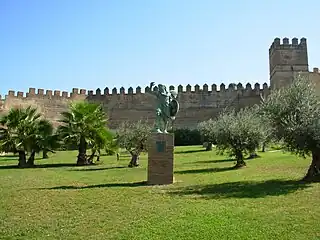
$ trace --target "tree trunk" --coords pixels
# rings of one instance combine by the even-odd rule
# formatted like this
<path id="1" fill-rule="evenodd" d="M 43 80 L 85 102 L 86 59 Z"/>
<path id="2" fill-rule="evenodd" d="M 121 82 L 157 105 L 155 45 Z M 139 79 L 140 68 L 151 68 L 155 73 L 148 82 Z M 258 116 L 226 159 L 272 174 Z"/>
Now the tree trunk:
<path id="1" fill-rule="evenodd" d="M 266 144 L 264 142 L 262 145 L 262 152 L 266 152 L 265 151 Z"/>
<path id="2" fill-rule="evenodd" d="M 48 159 L 49 158 L 48 153 L 48 151 L 47 150 L 43 150 L 43 153 L 42 158 L 44 159 Z"/>
<path id="3" fill-rule="evenodd" d="M 99 148 L 97 151 L 98 152 L 96 161 L 100 161 L 100 155 L 101 153 Z"/>
<path id="4" fill-rule="evenodd" d="M 95 155 L 96 151 L 97 150 L 93 150 L 91 155 L 90 156 L 87 161 L 88 161 L 89 164 L 93 164 L 93 159 Z"/>
<path id="5" fill-rule="evenodd" d="M 25 167 L 27 164 L 26 159 L 26 155 L 25 151 L 18 151 L 19 156 L 19 160 L 18 167 Z"/>
<path id="6" fill-rule="evenodd" d="M 34 166 L 35 156 L 36 152 L 33 150 L 30 155 L 27 162 L 27 165 L 33 167 Z"/>
<path id="7" fill-rule="evenodd" d="M 89 164 L 86 157 L 86 152 L 87 144 L 84 137 L 81 137 L 80 139 L 80 143 L 78 148 L 78 152 L 77 163 L 77 165 L 83 166 L 81 165 L 87 165 Z"/>
<path id="8" fill-rule="evenodd" d="M 319 150 L 313 151 L 312 152 L 312 161 L 310 165 L 306 175 L 303 179 L 303 180 L 308 181 L 320 181 L 320 148 Z"/>
<path id="9" fill-rule="evenodd" d="M 257 153 L 256 152 L 252 152 L 252 154 L 251 152 L 248 158 L 249 159 L 253 159 L 258 157 Z"/>
<path id="10" fill-rule="evenodd" d="M 100 149 L 96 150 L 93 150 L 92 154 L 90 156 L 87 161 L 88 161 L 88 164 L 93 164 L 93 160 L 95 156 L 97 157 L 96 161 L 100 161 Z"/>
<path id="11" fill-rule="evenodd" d="M 212 151 L 212 143 L 210 142 L 208 142 L 206 147 L 206 151 Z"/>
<path id="12" fill-rule="evenodd" d="M 236 162 L 237 160 L 235 167 L 236 168 L 240 168 L 246 166 L 246 164 L 244 160 L 243 153 L 241 151 L 237 151 L 239 152 L 236 152 Z"/>
<path id="13" fill-rule="evenodd" d="M 135 167 L 139 166 L 139 157 L 140 153 L 135 153 L 131 152 L 131 160 L 128 166 L 129 167 Z"/>

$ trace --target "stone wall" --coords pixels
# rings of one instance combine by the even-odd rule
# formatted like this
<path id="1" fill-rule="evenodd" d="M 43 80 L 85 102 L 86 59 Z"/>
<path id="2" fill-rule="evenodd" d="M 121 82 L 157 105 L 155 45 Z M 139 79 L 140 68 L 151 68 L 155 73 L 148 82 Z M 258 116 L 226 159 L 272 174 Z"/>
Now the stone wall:
<path id="1" fill-rule="evenodd" d="M 290 43 L 289 38 L 283 38 L 281 43 L 280 38 L 275 38 L 269 49 L 269 64 L 270 84 L 271 90 L 289 86 L 291 84 L 295 74 L 302 72 L 308 74 L 308 61 L 307 42 L 306 38 L 301 38 L 299 43 L 298 38 L 293 38 Z"/>
<path id="2" fill-rule="evenodd" d="M 185 86 L 179 85 L 177 89 L 180 106 L 180 110 L 175 122 L 175 127 L 181 128 L 182 127 L 195 128 L 199 122 L 215 117 L 226 107 L 238 109 L 260 103 L 260 95 L 265 97 L 270 94 L 271 89 L 278 89 L 290 85 L 296 74 L 301 74 L 306 75 L 316 86 L 317 91 L 320 96 L 320 74 L 318 68 L 314 68 L 310 73 L 308 69 L 308 59 L 307 42 L 306 38 L 293 38 L 291 41 L 287 38 L 283 38 L 281 43 L 280 38 L 275 38 L 269 49 L 269 58 L 270 88 L 266 83 L 261 86 L 257 83 L 252 87 L 249 83 L 244 86 L 240 83 L 236 85 L 231 83 L 227 88 L 224 83 L 220 85 L 219 90 L 215 84 L 210 86 L 206 84 L 201 87 L 198 84 L 193 87 L 190 85 Z M 123 120 L 136 121 L 140 119 L 147 119 L 153 123 L 155 116 L 155 97 L 149 94 L 150 90 L 147 86 L 142 93 L 141 87 L 137 87 L 135 90 L 131 87 L 127 90 L 123 88 L 118 89 L 114 88 L 110 91 L 108 87 L 102 91 L 98 88 L 95 92 L 91 90 L 87 92 L 86 90 L 74 88 L 70 94 L 66 92 L 38 89 L 30 88 L 28 93 L 9 91 L 3 100 L 0 96 L 0 114 L 6 112 L 13 107 L 25 107 L 29 105 L 36 106 L 45 116 L 53 121 L 56 126 L 60 116 L 59 112 L 67 110 L 70 102 L 77 100 L 86 100 L 102 104 L 108 116 L 110 128 L 115 129 Z M 175 89 L 172 85 L 169 89 Z"/>
<path id="3" fill-rule="evenodd" d="M 315 86 L 317 94 L 320 96 L 320 75 L 319 68 L 313 68 L 313 72 L 310 72 L 309 75 L 309 79 Z"/>
<path id="4" fill-rule="evenodd" d="M 95 91 L 88 91 L 81 89 L 74 88 L 70 94 L 66 92 L 38 89 L 37 92 L 34 88 L 30 88 L 28 93 L 10 91 L 1 102 L 0 107 L 0 112 L 3 114 L 13 107 L 24 107 L 31 105 L 36 107 L 42 112 L 45 117 L 51 119 L 56 126 L 61 112 L 67 110 L 70 102 L 77 100 L 85 100 L 102 104 L 109 119 L 109 127 L 113 129 L 117 127 L 121 121 L 125 120 L 134 121 L 141 119 L 146 119 L 153 123 L 155 116 L 155 97 L 149 94 L 150 90 L 147 86 L 142 93 L 141 87 L 137 87 L 135 91 L 131 87 L 127 91 L 122 87 L 119 92 L 115 87 L 110 93 L 108 88 L 105 88 L 103 92 L 99 89 Z M 257 83 L 253 87 L 248 83 L 245 87 L 240 83 L 237 85 L 231 84 L 226 88 L 224 84 L 220 84 L 219 91 L 214 83 L 210 87 L 206 84 L 201 87 L 197 85 L 192 88 L 189 84 L 184 88 L 181 84 L 177 89 L 178 95 L 178 100 L 180 104 L 180 110 L 175 123 L 175 127 L 182 127 L 195 128 L 197 124 L 201 121 L 216 117 L 220 111 L 226 107 L 235 108 L 241 108 L 247 106 L 251 106 L 260 102 L 260 94 L 265 95 L 269 95 L 269 88 L 266 83 L 261 86 Z M 172 89 L 175 87 L 171 86 L 168 88 Z"/>
<path id="5" fill-rule="evenodd" d="M 10 90 L 2 101 L 2 105 L 0 108 L 0 114 L 4 114 L 10 110 L 10 108 L 17 108 L 26 107 L 30 105 L 37 108 L 45 117 L 53 121 L 55 127 L 60 116 L 59 113 L 68 109 L 68 106 L 71 101 L 78 100 L 82 100 L 86 99 L 86 90 L 81 89 L 79 94 L 77 89 L 73 89 L 71 94 L 65 91 L 61 93 L 58 89 L 54 91 L 50 90 L 44 91 L 44 89 L 38 89 L 37 94 L 34 88 L 30 88 L 28 93 L 24 94 L 25 93 L 19 91 L 16 93 Z"/>

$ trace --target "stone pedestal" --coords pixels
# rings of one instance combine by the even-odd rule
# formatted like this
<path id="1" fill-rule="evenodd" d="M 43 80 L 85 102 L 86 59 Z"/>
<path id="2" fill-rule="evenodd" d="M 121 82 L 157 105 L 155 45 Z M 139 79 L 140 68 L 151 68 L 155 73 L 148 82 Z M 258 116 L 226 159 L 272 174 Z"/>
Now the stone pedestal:
<path id="1" fill-rule="evenodd" d="M 151 185 L 158 185 L 173 184 L 173 170 L 174 148 L 174 134 L 156 133 L 152 133 L 149 140 L 148 145 L 148 176 L 147 183 Z"/>

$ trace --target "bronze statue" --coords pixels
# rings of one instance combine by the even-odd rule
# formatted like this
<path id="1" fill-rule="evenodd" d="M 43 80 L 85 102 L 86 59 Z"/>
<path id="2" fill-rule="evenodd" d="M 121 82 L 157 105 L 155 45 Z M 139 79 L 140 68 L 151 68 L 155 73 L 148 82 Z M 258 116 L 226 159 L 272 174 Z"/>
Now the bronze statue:
<path id="1" fill-rule="evenodd" d="M 157 88 L 152 89 L 156 83 L 152 82 L 150 84 L 150 92 L 151 94 L 156 96 L 157 98 L 156 118 L 155 122 L 154 131 L 160 133 L 167 133 L 169 121 L 173 121 L 179 110 L 179 104 L 177 100 L 177 94 L 173 89 L 169 92 L 167 91 L 166 86 L 162 85 L 163 84 L 158 84 Z"/>

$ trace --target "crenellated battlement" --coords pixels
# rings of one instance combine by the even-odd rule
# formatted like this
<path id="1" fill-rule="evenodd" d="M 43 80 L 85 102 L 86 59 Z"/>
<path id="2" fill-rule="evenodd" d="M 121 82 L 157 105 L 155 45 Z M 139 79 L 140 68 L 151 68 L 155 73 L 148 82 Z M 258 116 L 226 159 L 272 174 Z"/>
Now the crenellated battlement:
<path id="1" fill-rule="evenodd" d="M 298 38 L 292 38 L 290 43 L 290 39 L 286 37 L 282 39 L 282 44 L 280 38 L 275 38 L 269 49 L 269 54 L 271 55 L 274 50 L 281 50 L 296 49 L 298 50 L 307 49 L 307 39 L 305 38 L 301 38 L 299 43 L 299 41 Z"/>
<path id="2" fill-rule="evenodd" d="M 319 68 L 315 67 L 314 66 L 312 73 L 315 73 L 320 74 Z"/>
<path id="3" fill-rule="evenodd" d="M 60 99 L 58 98 L 72 99 L 78 96 L 87 96 L 86 92 L 88 92 L 84 89 L 80 89 L 80 92 L 78 88 L 73 88 L 71 93 L 70 93 L 66 91 L 55 90 L 51 90 L 37 89 L 37 92 L 35 88 L 29 88 L 29 91 L 26 93 L 19 91 L 16 92 L 12 90 L 9 90 L 7 96 L 6 94 L 5 98 L 10 98 L 14 97 L 19 98 L 53 98 Z"/>
<path id="4" fill-rule="evenodd" d="M 137 120 L 143 118 L 151 120 L 154 119 L 154 109 L 155 99 L 149 94 L 145 94 L 151 91 L 148 85 L 143 88 L 139 86 L 134 89 L 133 87 L 126 88 L 108 88 L 92 90 L 73 88 L 71 92 L 58 90 L 50 90 L 30 88 L 28 92 L 16 91 L 10 90 L 3 100 L 0 103 L 0 114 L 5 112 L 14 107 L 22 107 L 31 105 L 36 107 L 43 113 L 45 117 L 52 120 L 57 125 L 60 116 L 60 112 L 67 110 L 70 101 L 77 100 L 86 100 L 98 103 L 101 103 L 108 115 L 110 128 L 115 128 L 124 120 Z M 228 106 L 236 106 L 240 107 L 260 103 L 260 94 L 267 95 L 271 92 L 267 83 L 261 85 L 257 83 L 253 85 L 249 83 L 244 85 L 240 83 L 231 83 L 227 85 L 222 83 L 218 85 L 216 84 L 190 85 L 192 84 L 173 86 L 174 85 L 167 86 L 169 90 L 174 90 L 178 93 L 178 97 L 181 109 L 179 113 L 180 117 L 177 123 L 180 126 L 194 126 L 198 120 L 210 118 L 215 115 L 222 109 Z"/>
<path id="5" fill-rule="evenodd" d="M 3 109 L 5 101 L 5 98 L 4 100 L 0 94 L 0 111 Z"/>
<path id="6" fill-rule="evenodd" d="M 5 98 L 38 98 L 61 99 L 70 99 L 68 100 L 76 99 L 80 97 L 95 96 L 108 96 L 131 95 L 144 94 L 151 91 L 148 86 L 144 88 L 144 91 L 141 90 L 143 89 L 139 86 L 134 89 L 130 86 L 127 90 L 123 87 L 119 88 L 121 89 L 114 88 L 110 91 L 107 86 L 102 92 L 100 88 L 95 90 L 97 91 L 73 88 L 71 92 L 56 90 L 47 90 L 41 89 L 29 88 L 29 91 L 26 93 L 19 91 L 16 92 L 10 89 L 8 93 Z M 240 83 L 236 84 L 232 83 L 227 86 L 223 83 L 219 85 L 214 84 L 210 85 L 205 84 L 201 87 L 197 84 L 193 86 L 189 84 L 185 86 L 181 85 L 176 87 L 172 85 L 169 86 L 169 90 L 176 90 L 178 94 L 186 94 L 190 93 L 203 94 L 207 93 L 210 94 L 228 92 L 238 92 L 236 91 L 254 92 L 261 91 L 269 89 L 267 83 L 264 83 L 261 87 L 259 83 L 257 83 L 252 86 L 249 82 L 244 86 Z"/>
<path id="7" fill-rule="evenodd" d="M 266 83 L 261 85 L 258 83 L 253 84 L 248 83 L 243 85 L 242 83 L 218 84 L 188 85 L 167 86 L 169 90 L 175 90 L 178 94 L 180 109 L 178 116 L 175 122 L 175 127 L 188 127 L 192 128 L 196 127 L 198 122 L 216 117 L 223 109 L 227 107 L 239 109 L 261 103 L 261 95 L 267 97 L 273 89 L 279 89 L 290 84 L 295 73 L 301 73 L 308 74 L 311 81 L 315 83 L 320 95 L 320 73 L 319 68 L 314 67 L 312 72 L 309 72 L 308 56 L 307 49 L 307 42 L 306 38 L 292 38 L 290 41 L 289 38 L 275 38 L 269 49 L 269 64 L 270 86 Z M 43 113 L 45 117 L 53 121 L 56 125 L 59 123 L 60 113 L 67 110 L 70 102 L 74 100 L 87 100 L 91 102 L 101 103 L 108 117 L 108 124 L 110 128 L 117 128 L 121 122 L 126 120 L 133 121 L 137 121 L 140 119 L 148 119 L 148 121 L 154 121 L 155 115 L 155 99 L 149 94 L 145 94 L 151 91 L 150 86 L 142 87 L 139 86 L 135 88 L 131 87 L 127 88 L 99 88 L 95 90 L 91 90 L 73 88 L 71 92 L 58 90 L 49 90 L 30 88 L 27 93 L 19 91 L 17 92 L 10 90 L 3 100 L 0 95 L 0 115 L 7 111 L 13 107 L 25 107 L 31 105 L 36 107 Z"/>
<path id="8" fill-rule="evenodd" d="M 307 38 L 302 37 L 299 42 L 297 37 L 292 38 L 291 43 L 288 37 L 284 37 L 281 42 L 280 38 L 275 38 L 269 49 L 269 64 L 270 86 L 271 89 L 277 89 L 288 86 L 293 80 L 293 76 L 298 73 L 302 72 L 307 74 L 309 72 L 308 63 Z"/>

